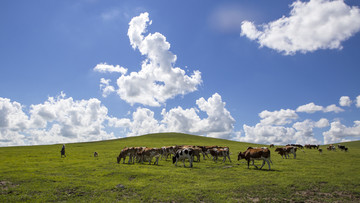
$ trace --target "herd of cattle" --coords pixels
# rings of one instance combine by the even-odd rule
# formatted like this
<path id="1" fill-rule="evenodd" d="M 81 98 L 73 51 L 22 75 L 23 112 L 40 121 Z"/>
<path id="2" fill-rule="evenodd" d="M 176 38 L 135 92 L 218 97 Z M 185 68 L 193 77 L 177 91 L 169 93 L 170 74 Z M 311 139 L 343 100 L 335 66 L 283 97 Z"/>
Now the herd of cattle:
<path id="1" fill-rule="evenodd" d="M 192 168 L 194 160 L 195 156 L 198 163 L 199 162 L 202 154 L 203 160 L 210 155 L 213 161 L 217 161 L 219 157 L 223 157 L 223 163 L 228 159 L 231 163 L 230 155 L 230 151 L 229 147 L 213 146 L 203 146 L 181 145 L 174 146 L 166 146 L 159 148 L 135 147 L 124 147 L 117 158 L 117 163 L 120 163 L 123 158 L 123 164 L 128 156 L 128 164 L 137 162 L 139 163 L 148 162 L 150 165 L 155 158 L 154 164 L 158 165 L 159 159 L 166 159 L 171 158 L 176 167 L 178 161 L 182 161 L 185 168 L 185 160 L 189 160 L 190 166 Z M 270 158 L 270 150 L 266 147 L 248 147 L 246 151 L 238 153 L 238 160 L 245 159 L 248 164 L 248 169 L 251 161 L 253 166 L 258 167 L 254 164 L 254 160 L 263 160 L 261 168 L 267 163 L 269 167 L 269 171 L 271 169 L 270 164 L 272 162 Z M 304 146 L 296 144 L 289 144 L 284 147 L 278 147 L 274 150 L 283 158 L 290 158 L 289 154 L 293 154 L 295 160 L 296 158 L 296 152 L 298 148 L 303 150 Z M 317 149 L 321 154 L 323 150 L 319 148 L 319 145 L 305 145 L 305 148 L 310 149 Z M 348 151 L 348 148 L 342 145 L 338 145 L 338 149 Z M 329 145 L 328 150 L 336 150 L 335 145 Z M 269 148 L 275 147 L 272 143 Z"/>
<path id="2" fill-rule="evenodd" d="M 216 162 L 219 157 L 223 157 L 223 163 L 228 159 L 231 163 L 230 155 L 230 151 L 229 147 L 211 146 L 175 145 L 177 146 L 166 146 L 159 148 L 135 147 L 124 147 L 117 158 L 117 163 L 120 163 L 123 158 L 123 164 L 128 156 L 128 164 L 137 162 L 139 163 L 148 162 L 150 165 L 155 158 L 154 164 L 158 164 L 159 158 L 167 160 L 170 156 L 176 167 L 178 161 L 182 161 L 185 168 L 185 160 L 189 160 L 191 168 L 193 164 L 195 156 L 199 163 L 201 159 L 201 155 L 203 156 L 203 160 L 210 155 L 212 156 L 212 160 Z M 263 160 L 261 168 L 267 163 L 269 167 L 269 171 L 271 169 L 270 164 L 272 162 L 270 158 L 270 150 L 266 147 L 248 147 L 246 151 L 238 153 L 238 161 L 242 159 L 246 160 L 249 166 L 252 161 L 252 165 L 258 168 L 254 163 L 254 160 Z M 283 158 L 290 158 L 289 154 L 293 154 L 295 160 L 296 158 L 296 152 L 298 148 L 303 150 L 304 146 L 297 144 L 289 144 L 284 147 L 278 147 L 274 150 Z M 317 145 L 310 145 L 306 144 L 304 148 L 311 149 L 318 149 L 321 155 L 322 149 Z M 331 143 L 326 149 L 330 151 L 336 151 L 336 147 Z M 347 152 L 348 148 L 343 145 L 338 145 L 338 149 Z M 63 145 L 61 151 L 61 157 L 66 157 L 65 152 L 65 145 Z M 99 156 L 98 152 L 94 152 L 94 158 Z M 269 147 L 271 148 L 275 147 L 272 143 Z"/>

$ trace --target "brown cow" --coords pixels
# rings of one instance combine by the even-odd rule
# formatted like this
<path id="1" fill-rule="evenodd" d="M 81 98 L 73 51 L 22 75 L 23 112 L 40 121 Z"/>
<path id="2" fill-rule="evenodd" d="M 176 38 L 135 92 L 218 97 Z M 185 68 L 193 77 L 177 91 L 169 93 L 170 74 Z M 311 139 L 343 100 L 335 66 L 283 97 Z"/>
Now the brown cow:
<path id="1" fill-rule="evenodd" d="M 296 159 L 296 152 L 297 148 L 292 146 L 285 146 L 287 147 L 277 148 L 276 147 L 275 152 L 278 152 L 278 155 L 279 153 L 282 157 L 282 159 L 284 155 L 286 160 L 286 158 L 289 158 L 289 153 L 292 153 L 294 155 L 294 159 Z"/>
<path id="2" fill-rule="evenodd" d="M 227 157 L 231 163 L 230 155 L 229 157 L 230 152 L 229 151 L 229 147 L 216 147 L 218 148 L 213 148 L 208 150 L 213 157 L 213 160 L 216 161 L 218 160 L 218 157 L 224 157 L 223 160 L 224 163 L 226 160 Z"/>
<path id="3" fill-rule="evenodd" d="M 135 150 L 137 150 L 133 147 L 124 147 L 126 148 L 122 149 L 118 157 L 117 158 L 117 163 L 120 163 L 121 159 L 123 159 L 123 163 L 125 163 L 125 160 L 128 155 L 129 157 L 128 164 L 130 164 L 131 160 L 133 163 L 133 158 L 135 155 Z"/>
<path id="4" fill-rule="evenodd" d="M 158 148 L 146 148 L 139 152 L 138 151 L 138 155 L 140 155 L 140 159 L 142 164 L 144 161 L 148 161 L 150 165 L 153 158 L 155 158 L 155 160 L 154 164 L 157 164 L 158 166 L 159 157 L 161 156 L 161 152 L 162 150 Z"/>
<path id="5" fill-rule="evenodd" d="M 252 163 L 257 169 L 258 167 L 254 164 L 254 160 L 263 160 L 262 166 L 260 168 L 261 170 L 264 165 L 265 165 L 265 161 L 266 161 L 269 167 L 269 171 L 271 169 L 270 165 L 270 161 L 272 164 L 270 157 L 270 150 L 267 148 L 251 148 L 242 153 L 241 151 L 238 155 L 238 160 L 242 159 L 243 158 L 247 160 L 248 164 L 248 169 L 249 167 L 250 161 L 252 161 Z"/>

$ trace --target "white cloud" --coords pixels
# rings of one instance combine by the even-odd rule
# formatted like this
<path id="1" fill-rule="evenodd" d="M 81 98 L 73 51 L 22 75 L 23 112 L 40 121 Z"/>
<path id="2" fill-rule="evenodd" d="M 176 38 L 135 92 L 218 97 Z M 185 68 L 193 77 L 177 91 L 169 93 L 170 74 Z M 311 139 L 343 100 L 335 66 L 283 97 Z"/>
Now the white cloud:
<path id="1" fill-rule="evenodd" d="M 254 24 L 254 23 L 247 21 L 242 21 L 242 30 L 241 35 L 257 41 L 261 47 L 265 46 L 283 53 L 287 55 L 299 52 L 305 53 L 315 51 L 319 49 L 342 49 L 341 43 L 352 36 L 360 30 L 360 11 L 358 7 L 351 7 L 345 4 L 343 0 L 311 0 L 308 2 L 296 1 L 289 6 L 292 8 L 288 17 L 283 16 L 282 18 L 261 26 L 263 30 L 258 30 Z"/>
<path id="2" fill-rule="evenodd" d="M 29 124 L 29 120 L 27 115 L 23 112 L 23 108 L 21 104 L 17 102 L 11 102 L 10 99 L 0 97 L 0 146 L 10 146 L 20 144 L 24 144 L 24 137 L 23 133 L 27 128 Z"/>
<path id="3" fill-rule="evenodd" d="M 339 107 L 338 107 L 334 104 L 330 105 L 326 107 L 321 106 L 317 105 L 316 105 L 312 102 L 310 103 L 305 105 L 299 106 L 296 110 L 296 112 L 303 112 L 310 113 L 314 113 L 318 111 L 321 111 L 326 113 L 329 112 L 333 112 L 337 113 L 345 111 Z"/>
<path id="4" fill-rule="evenodd" d="M 288 127 L 280 126 L 264 125 L 260 123 L 259 123 L 254 126 L 249 126 L 245 124 L 243 126 L 244 133 L 244 137 L 239 137 L 239 141 L 254 143 L 271 144 L 277 144 L 277 145 L 281 144 L 292 143 L 294 136 L 296 131 L 292 128 Z"/>
<path id="5" fill-rule="evenodd" d="M 115 66 L 107 64 L 108 63 L 101 63 L 99 64 L 94 67 L 94 71 L 96 71 L 102 73 L 115 73 L 113 72 L 118 73 L 125 74 L 127 73 L 127 69 L 118 65 Z"/>
<path id="6" fill-rule="evenodd" d="M 126 128 L 128 131 L 127 135 L 130 136 L 159 132 L 178 132 L 202 135 L 213 137 L 229 139 L 233 137 L 234 133 L 234 125 L 235 121 L 228 110 L 225 108 L 225 104 L 219 94 L 216 93 L 206 100 L 203 98 L 198 99 L 196 103 L 199 109 L 195 108 L 184 109 L 180 106 L 167 111 L 163 109 L 161 114 L 163 118 L 157 121 L 154 117 L 154 112 L 146 108 L 138 108 L 132 115 L 132 119 L 125 119 L 109 118 L 109 125 L 115 127 Z M 200 118 L 199 115 L 200 111 L 207 113 L 207 118 Z"/>
<path id="7" fill-rule="evenodd" d="M 284 109 L 279 110 L 281 111 L 275 111 L 271 112 L 266 110 L 261 112 L 259 115 L 260 118 L 262 118 L 261 123 L 261 124 L 266 125 L 283 125 L 291 123 L 292 121 L 297 119 L 298 117 L 298 116 L 294 110 L 288 109 L 284 110 Z"/>
<path id="8" fill-rule="evenodd" d="M 354 126 L 352 127 L 348 127 L 340 123 L 342 122 L 338 121 L 335 121 L 331 123 L 331 125 L 330 130 L 323 133 L 324 137 L 324 144 L 335 143 L 340 142 L 351 141 L 349 140 L 359 139 L 360 137 L 360 121 L 354 121 Z"/>
<path id="9" fill-rule="evenodd" d="M 323 118 L 316 122 L 315 122 L 309 119 L 304 120 L 306 121 L 300 122 L 296 122 L 293 126 L 293 127 L 296 131 L 294 138 L 298 143 L 307 144 L 319 144 L 319 142 L 316 138 L 315 140 L 313 130 L 315 128 L 323 128 L 329 126 L 329 123 L 327 119 Z"/>
<path id="10" fill-rule="evenodd" d="M 323 109 L 323 112 L 333 112 L 337 113 L 345 111 L 339 107 L 338 108 L 335 104 L 331 104 L 333 105 L 330 105 Z"/>
<path id="11" fill-rule="evenodd" d="M 100 83 L 100 88 L 102 92 L 102 95 L 103 97 L 107 97 L 109 95 L 113 92 L 115 92 L 115 88 L 114 87 L 110 85 L 111 80 L 109 79 L 107 79 L 101 78 Z"/>
<path id="12" fill-rule="evenodd" d="M 322 143 L 314 137 L 313 128 L 323 128 L 329 126 L 328 119 L 323 118 L 316 122 L 309 119 L 307 119 L 301 122 L 297 122 L 292 125 L 292 127 L 288 127 L 279 125 L 273 125 L 276 123 L 267 123 L 261 122 L 253 126 L 243 125 L 244 135 L 243 137 L 239 136 L 236 138 L 240 141 L 263 144 L 272 144 L 283 145 L 291 143 L 307 144 L 309 143 L 313 144 L 317 144 Z M 288 124 L 288 122 L 281 122 L 284 124 Z"/>
<path id="13" fill-rule="evenodd" d="M 350 98 L 351 97 L 346 96 L 342 96 L 339 101 L 339 105 L 342 106 L 348 106 L 349 107 L 350 106 L 352 102 Z"/>
<path id="14" fill-rule="evenodd" d="M 356 97 L 356 107 L 360 108 L 360 95 Z"/>
<path id="15" fill-rule="evenodd" d="M 104 130 L 104 126 L 103 124 L 107 117 L 107 108 L 101 104 L 101 102 L 97 99 L 74 101 L 71 97 L 66 99 L 64 94 L 56 98 L 50 97 L 43 104 L 31 105 L 30 110 L 30 120 L 32 124 L 37 124 L 30 127 L 28 132 L 33 135 L 29 139 L 29 144 L 36 144 L 66 142 L 74 142 L 91 141 L 114 138 L 113 134 L 107 134 Z"/>
<path id="16" fill-rule="evenodd" d="M 29 116 L 22 110 L 22 106 L 16 102 L 12 102 L 8 99 L 0 98 L 0 146 L 24 145 L 62 143 L 75 142 L 92 141 L 115 138 L 112 133 L 109 134 L 104 131 L 104 122 L 107 118 L 107 109 L 98 99 L 94 99 L 75 101 L 71 98 L 65 98 L 65 94 L 62 94 L 56 98 L 50 97 L 44 103 L 30 106 Z"/>
<path id="17" fill-rule="evenodd" d="M 198 86 L 202 83 L 200 71 L 194 71 L 192 75 L 188 76 L 183 69 L 174 66 L 177 56 L 170 52 L 170 44 L 163 35 L 157 32 L 148 34 L 147 36 L 144 36 L 147 26 L 151 24 L 148 13 L 143 13 L 135 17 L 129 22 L 128 36 L 132 47 L 139 50 L 146 58 L 142 63 L 140 72 L 132 72 L 125 76 L 125 69 L 119 66 L 113 66 L 105 64 L 99 64 L 93 69 L 100 72 L 121 72 L 123 75 L 118 78 L 117 81 L 118 88 L 116 91 L 121 98 L 132 105 L 136 103 L 152 106 L 159 106 L 164 103 L 169 99 L 173 98 L 178 95 L 184 95 L 191 92 L 196 91 Z M 108 92 L 112 92 L 112 89 L 104 89 Z"/>
<path id="18" fill-rule="evenodd" d="M 318 105 L 316 105 L 312 102 L 310 103 L 305 105 L 299 106 L 296 110 L 296 112 L 303 112 L 310 113 L 314 113 L 318 111 L 322 111 L 323 109 L 323 107 Z"/>

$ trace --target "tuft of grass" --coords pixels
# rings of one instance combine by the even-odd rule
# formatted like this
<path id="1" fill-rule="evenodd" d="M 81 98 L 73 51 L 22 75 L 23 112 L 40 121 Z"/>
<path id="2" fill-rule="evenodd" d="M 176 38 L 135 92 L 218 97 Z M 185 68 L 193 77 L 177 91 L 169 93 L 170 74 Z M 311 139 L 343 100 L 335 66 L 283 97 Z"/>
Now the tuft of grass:
<path id="1" fill-rule="evenodd" d="M 324 150 L 322 154 L 313 149 L 298 150 L 296 159 L 283 159 L 271 149 L 272 170 L 268 171 L 266 164 L 263 170 L 258 170 L 251 166 L 249 170 L 244 160 L 237 161 L 237 154 L 250 146 L 264 146 L 255 144 L 238 142 L 177 133 L 161 133 L 107 141 L 66 144 L 66 158 L 60 158 L 61 145 L 32 146 L 20 147 L 0 147 L 0 202 L 21 202 L 25 201 L 54 202 L 68 201 L 85 202 L 112 202 L 116 201 L 125 202 L 251 202 L 264 201 L 268 202 L 293 201 L 297 202 L 310 201 L 331 202 L 335 201 L 348 202 L 360 202 L 360 141 L 343 143 L 350 151 L 344 152 L 339 150 L 335 152 L 326 150 L 326 146 L 320 146 Z M 159 165 L 137 164 L 116 164 L 116 158 L 123 147 L 130 146 L 137 146 L 158 147 L 183 144 L 196 145 L 217 145 L 230 147 L 232 163 L 219 161 L 215 162 L 209 159 L 194 163 L 194 167 L 190 169 L 188 161 L 185 168 L 180 164 L 176 168 L 170 160 L 159 160 Z M 99 153 L 99 157 L 93 157 L 94 150 Z M 257 161 L 257 166 L 262 163 Z"/>

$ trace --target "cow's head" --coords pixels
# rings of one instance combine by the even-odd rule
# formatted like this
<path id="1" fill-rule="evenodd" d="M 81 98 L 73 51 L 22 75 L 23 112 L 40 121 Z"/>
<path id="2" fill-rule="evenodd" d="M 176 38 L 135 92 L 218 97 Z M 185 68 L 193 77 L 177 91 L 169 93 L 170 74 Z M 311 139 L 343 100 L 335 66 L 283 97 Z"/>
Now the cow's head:
<path id="1" fill-rule="evenodd" d="M 244 156 L 245 153 L 239 152 L 238 157 L 238 161 L 243 158 L 245 158 L 245 154 Z"/>

